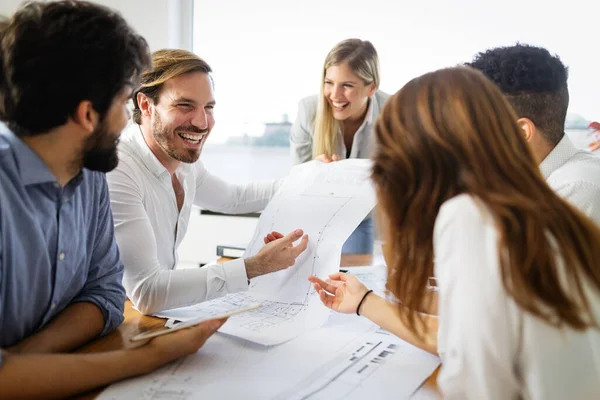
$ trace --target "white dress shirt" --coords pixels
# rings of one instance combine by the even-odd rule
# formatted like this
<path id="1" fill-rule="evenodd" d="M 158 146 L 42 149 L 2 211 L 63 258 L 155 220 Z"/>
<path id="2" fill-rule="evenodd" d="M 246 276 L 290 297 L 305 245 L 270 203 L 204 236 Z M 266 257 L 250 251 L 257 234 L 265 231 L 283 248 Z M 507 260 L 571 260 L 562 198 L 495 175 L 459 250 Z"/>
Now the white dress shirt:
<path id="1" fill-rule="evenodd" d="M 434 231 L 435 272 L 440 291 L 439 296 L 440 325 L 438 335 L 439 349 L 443 362 L 438 382 L 446 399 L 522 399 L 557 400 L 572 399 L 585 400 L 600 399 L 600 331 L 591 329 L 581 332 L 567 328 L 557 329 L 519 308 L 513 299 L 505 293 L 500 274 L 497 243 L 498 234 L 490 214 L 468 195 L 459 195 L 443 204 L 436 220 Z M 600 320 L 600 296 L 587 281 L 584 285 L 596 320 Z"/>
<path id="2" fill-rule="evenodd" d="M 576 148 L 566 134 L 539 166 L 544 177 L 553 190 L 583 212 L 598 224 L 600 224 L 600 155 Z"/>
<path id="3" fill-rule="evenodd" d="M 170 174 L 149 149 L 137 124 L 133 124 L 123 133 L 119 147 L 119 166 L 107 175 L 115 227 L 115 233 L 125 268 L 123 283 L 129 298 L 142 313 L 150 314 L 164 310 L 193 304 L 234 292 L 246 290 L 248 286 L 244 261 L 240 259 L 223 264 L 206 266 L 201 268 L 174 270 L 177 263 L 177 249 L 185 235 L 193 205 L 223 213 L 243 213 L 263 210 L 280 185 L 281 181 L 254 182 L 243 185 L 229 184 L 209 173 L 200 161 L 193 164 L 182 163 L 175 173 L 184 188 L 185 196 L 182 208 L 178 210 Z"/>

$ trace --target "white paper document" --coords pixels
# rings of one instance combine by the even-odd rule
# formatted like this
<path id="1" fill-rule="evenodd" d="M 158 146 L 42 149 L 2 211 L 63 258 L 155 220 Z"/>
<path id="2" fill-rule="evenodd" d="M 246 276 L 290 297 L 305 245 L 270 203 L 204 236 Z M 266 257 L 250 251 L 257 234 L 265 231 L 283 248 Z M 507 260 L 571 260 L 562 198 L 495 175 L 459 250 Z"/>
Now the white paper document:
<path id="1" fill-rule="evenodd" d="M 300 227 L 309 237 L 308 247 L 297 259 L 293 267 L 252 279 L 248 292 L 233 294 L 197 305 L 161 312 L 155 316 L 183 320 L 216 315 L 259 302 L 263 306 L 256 310 L 232 317 L 219 331 L 265 345 L 274 345 L 286 342 L 309 330 L 321 326 L 327 319 L 329 312 L 322 304 L 307 277 L 311 275 L 324 277 L 339 270 L 342 245 L 349 236 L 376 204 L 376 196 L 370 176 L 371 160 L 352 159 L 329 163 L 314 161 L 294 167 L 286 180 L 261 215 L 254 235 L 247 248 L 245 257 L 254 256 L 264 245 L 263 237 L 274 230 L 286 234 Z"/>
<path id="2" fill-rule="evenodd" d="M 403 341 L 374 325 L 367 320 L 353 315 L 336 314 L 335 323 L 328 322 L 325 326 L 278 346 L 264 346 L 218 333 L 209 339 L 198 353 L 179 360 L 148 375 L 135 378 L 112 385 L 100 395 L 99 400 L 119 400 L 132 399 L 157 400 L 233 399 L 288 400 L 395 399 L 408 399 L 431 374 L 439 364 L 439 359 Z"/>

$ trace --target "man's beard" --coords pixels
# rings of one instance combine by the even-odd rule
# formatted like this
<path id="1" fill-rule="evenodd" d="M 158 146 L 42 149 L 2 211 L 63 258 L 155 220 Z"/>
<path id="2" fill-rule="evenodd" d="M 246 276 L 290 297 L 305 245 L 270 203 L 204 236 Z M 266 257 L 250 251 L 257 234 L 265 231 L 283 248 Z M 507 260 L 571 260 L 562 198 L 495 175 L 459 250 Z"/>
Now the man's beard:
<path id="1" fill-rule="evenodd" d="M 93 171 L 108 172 L 114 169 L 118 164 L 118 154 L 117 149 L 118 139 L 118 135 L 110 134 L 107 126 L 106 121 L 102 121 L 86 142 L 84 146 L 83 163 L 83 167 Z"/>
<path id="2" fill-rule="evenodd" d="M 201 147 L 197 150 L 191 149 L 182 149 L 181 151 L 177 151 L 172 144 L 170 140 L 169 129 L 163 125 L 162 121 L 158 115 L 152 124 L 152 134 L 155 140 L 162 149 L 166 152 L 168 156 L 178 161 L 185 163 L 193 163 L 197 161 L 200 155 Z M 179 128 L 174 131 L 172 135 L 178 136 L 177 131 L 180 130 L 198 133 L 204 132 L 205 131 L 193 126 L 188 127 L 183 129 Z M 177 139 L 174 136 L 172 141 Z"/>

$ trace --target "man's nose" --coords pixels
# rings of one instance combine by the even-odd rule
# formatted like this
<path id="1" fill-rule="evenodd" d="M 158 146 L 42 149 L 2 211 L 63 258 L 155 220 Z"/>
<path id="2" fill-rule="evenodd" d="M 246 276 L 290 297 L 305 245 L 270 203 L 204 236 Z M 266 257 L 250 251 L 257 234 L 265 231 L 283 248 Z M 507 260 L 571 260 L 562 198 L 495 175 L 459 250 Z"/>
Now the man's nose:
<path id="1" fill-rule="evenodd" d="M 200 129 L 204 130 L 208 128 L 208 117 L 206 111 L 203 109 L 199 109 L 194 116 L 191 122 L 195 126 Z"/>

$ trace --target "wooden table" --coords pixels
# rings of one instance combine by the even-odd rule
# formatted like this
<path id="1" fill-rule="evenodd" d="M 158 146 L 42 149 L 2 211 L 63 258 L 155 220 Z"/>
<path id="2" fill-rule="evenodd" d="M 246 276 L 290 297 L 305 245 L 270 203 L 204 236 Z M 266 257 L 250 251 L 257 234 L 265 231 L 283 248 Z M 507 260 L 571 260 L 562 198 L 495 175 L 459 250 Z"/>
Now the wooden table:
<path id="1" fill-rule="evenodd" d="M 116 330 L 108 335 L 89 344 L 80 349 L 78 352 L 97 352 L 131 348 L 138 346 L 129 339 L 137 334 L 156 327 L 164 326 L 165 319 L 147 316 L 141 314 L 132 307 L 132 303 L 128 300 L 125 304 L 124 321 L 122 325 Z M 363 266 L 372 264 L 374 258 L 370 255 L 342 255 L 341 267 Z M 428 379 L 419 391 L 426 392 L 429 398 L 439 393 L 436 382 L 439 367 Z M 97 397 L 102 389 L 80 396 L 75 399 L 84 400 L 93 399 Z M 230 260 L 222 257 L 218 262 L 224 262 Z"/>

